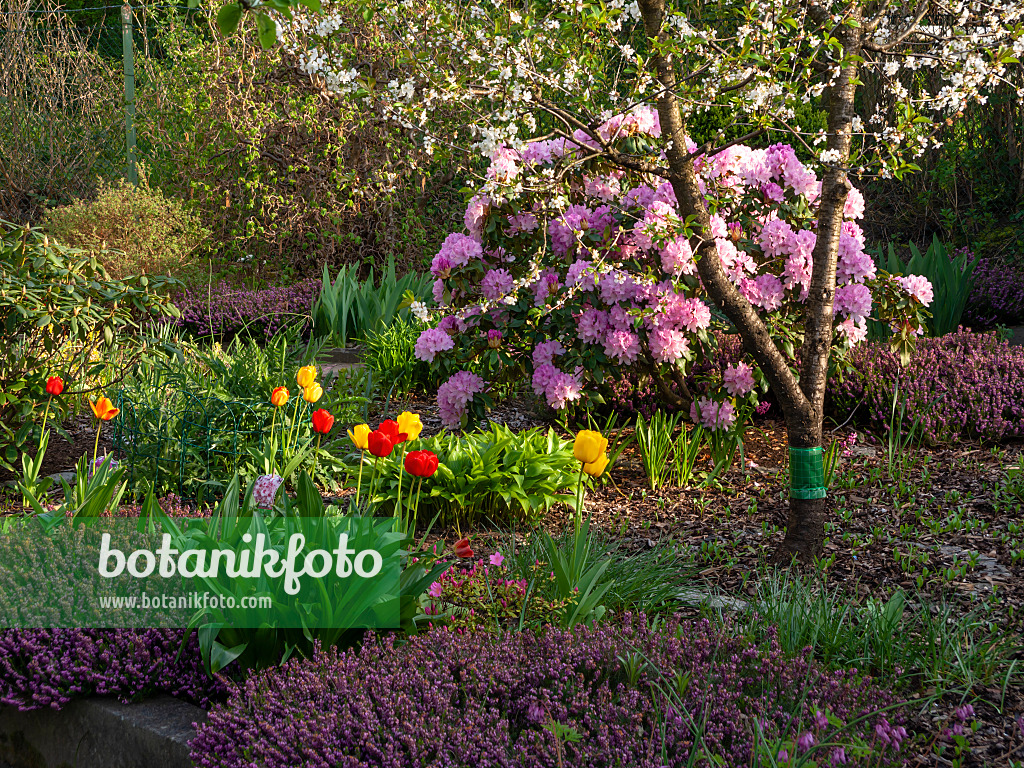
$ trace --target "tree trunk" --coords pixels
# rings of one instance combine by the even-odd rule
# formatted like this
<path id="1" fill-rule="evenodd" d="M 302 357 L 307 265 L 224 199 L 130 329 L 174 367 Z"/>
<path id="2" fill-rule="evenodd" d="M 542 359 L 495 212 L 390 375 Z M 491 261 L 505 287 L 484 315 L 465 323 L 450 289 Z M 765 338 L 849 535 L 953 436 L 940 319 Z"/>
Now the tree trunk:
<path id="1" fill-rule="evenodd" d="M 686 149 L 685 127 L 678 104 L 675 65 L 670 56 L 654 50 L 651 61 L 662 90 L 657 102 L 671 181 L 682 218 L 694 216 L 696 245 L 694 249 L 699 277 L 709 295 L 738 329 L 745 349 L 762 369 L 786 416 L 788 440 L 792 449 L 821 448 L 825 386 L 833 335 L 833 309 L 838 248 L 847 194 L 850 188 L 845 169 L 850 153 L 858 63 L 848 59 L 828 93 L 829 101 L 827 148 L 839 154 L 823 178 L 811 285 L 805 307 L 804 337 L 799 381 L 759 315 L 730 282 L 722 266 L 714 240 L 710 235 L 710 216 L 699 190 L 693 162 Z M 793 556 L 807 563 L 822 554 L 826 505 L 825 498 L 794 498 L 792 485 L 786 538 L 775 555 L 776 561 L 789 563 Z M 647 35 L 651 38 L 664 37 L 665 0 L 638 0 Z M 840 27 L 835 31 L 847 56 L 859 56 L 861 45 L 860 11 L 858 6 L 854 25 Z M 827 14 L 818 23 L 829 24 Z"/>

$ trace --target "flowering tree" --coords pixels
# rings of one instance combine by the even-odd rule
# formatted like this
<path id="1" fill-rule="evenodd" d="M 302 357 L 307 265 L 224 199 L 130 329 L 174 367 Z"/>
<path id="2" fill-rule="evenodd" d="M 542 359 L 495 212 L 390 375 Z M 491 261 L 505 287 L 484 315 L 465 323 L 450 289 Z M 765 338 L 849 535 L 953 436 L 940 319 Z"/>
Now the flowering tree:
<path id="1" fill-rule="evenodd" d="M 524 288 L 551 311 L 571 312 L 581 344 L 591 334 L 591 354 L 661 366 L 672 377 L 706 331 L 711 302 L 741 337 L 748 357 L 771 387 L 784 413 L 794 465 L 807 471 L 809 485 L 795 471 L 786 538 L 778 556 L 816 556 L 824 538 L 825 502 L 819 486 L 825 382 L 834 349 L 858 341 L 872 298 L 900 318 L 893 343 L 908 353 L 930 291 L 921 279 L 873 282 L 854 220 L 862 211 L 848 174 L 903 174 L 930 141 L 937 120 L 952 119 L 969 100 L 980 99 L 1022 52 L 1022 4 L 1008 0 L 687 0 L 487 2 L 440 0 L 364 6 L 370 38 L 388 61 L 366 56 L 368 41 L 335 23 L 341 17 L 309 0 L 318 12 L 291 14 L 290 0 L 267 0 L 256 12 L 265 43 L 282 36 L 304 70 L 337 91 L 421 134 L 430 149 L 471 146 L 492 161 L 468 213 L 467 234 L 450 238 L 433 267 L 444 275 L 441 299 L 471 309 L 479 329 L 517 335 L 529 331 L 515 312 L 484 306 L 488 295 L 521 297 Z M 584 389 L 584 372 L 597 370 L 557 338 L 531 352 L 532 382 L 557 404 Z M 696 147 L 687 129 L 713 107 L 732 112 L 734 132 Z M 441 395 L 456 412 L 484 384 L 467 371 Z M 808 102 L 824 111 L 824 127 L 811 130 L 796 118 Z M 242 6 L 229 4 L 218 15 L 225 32 L 236 26 Z M 443 352 L 447 343 L 436 334 L 420 341 L 424 354 Z M 529 273 L 519 276 L 501 260 L 528 256 Z M 746 369 L 730 374 L 735 390 L 750 384 Z M 868 72 L 884 87 L 857 94 Z M 781 136 L 805 153 L 806 164 L 777 142 Z M 447 323 L 471 327 L 464 311 Z M 713 409 L 720 425 L 722 397 Z M 559 254 L 569 263 L 553 269 Z M 754 141 L 769 149 L 747 150 Z"/>

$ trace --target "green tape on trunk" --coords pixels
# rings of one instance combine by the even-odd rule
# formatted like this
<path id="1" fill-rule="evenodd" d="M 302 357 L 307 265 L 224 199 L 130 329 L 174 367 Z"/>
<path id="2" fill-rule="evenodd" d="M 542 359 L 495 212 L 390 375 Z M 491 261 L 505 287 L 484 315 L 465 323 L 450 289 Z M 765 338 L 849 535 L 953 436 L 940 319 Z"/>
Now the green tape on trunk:
<path id="1" fill-rule="evenodd" d="M 790 497 L 798 499 L 812 499 L 825 498 L 828 493 L 825 487 L 822 447 L 806 448 L 789 448 L 790 464 Z"/>

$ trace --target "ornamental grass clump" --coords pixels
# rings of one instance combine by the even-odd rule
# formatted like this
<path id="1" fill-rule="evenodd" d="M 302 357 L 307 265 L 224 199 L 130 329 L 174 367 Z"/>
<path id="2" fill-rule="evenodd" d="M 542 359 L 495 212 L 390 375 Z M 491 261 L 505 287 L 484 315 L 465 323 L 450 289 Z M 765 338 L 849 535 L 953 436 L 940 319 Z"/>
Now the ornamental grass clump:
<path id="1" fill-rule="evenodd" d="M 193 762 L 201 768 L 258 765 L 262 768 L 456 766 L 533 768 L 567 766 L 651 768 L 686 766 L 696 750 L 695 764 L 746 766 L 786 748 L 791 756 L 816 758 L 818 765 L 900 765 L 905 732 L 891 713 L 873 714 L 893 703 L 892 696 L 854 673 L 822 670 L 807 657 L 785 658 L 773 636 L 757 647 L 744 638 L 724 635 L 708 621 L 691 623 L 672 620 L 652 630 L 643 616 L 576 630 L 494 634 L 436 629 L 402 644 L 368 639 L 359 650 L 328 650 L 252 676 L 224 704 L 215 707 L 191 744 Z M 554 732 L 568 729 L 580 736 L 557 745 Z M 758 729 L 765 735 L 756 747 Z"/>
<path id="2" fill-rule="evenodd" d="M 844 415 L 855 409 L 855 418 L 883 431 L 890 421 L 897 386 L 900 402 L 905 404 L 905 424 L 919 423 L 926 441 L 934 444 L 965 438 L 1000 440 L 1024 435 L 1024 348 L 1012 347 L 993 333 L 978 334 L 962 330 L 939 338 L 921 340 L 909 364 L 901 369 L 898 358 L 885 344 L 867 344 L 852 350 L 850 360 L 857 371 L 841 380 L 830 379 L 829 396 L 835 411 Z"/>

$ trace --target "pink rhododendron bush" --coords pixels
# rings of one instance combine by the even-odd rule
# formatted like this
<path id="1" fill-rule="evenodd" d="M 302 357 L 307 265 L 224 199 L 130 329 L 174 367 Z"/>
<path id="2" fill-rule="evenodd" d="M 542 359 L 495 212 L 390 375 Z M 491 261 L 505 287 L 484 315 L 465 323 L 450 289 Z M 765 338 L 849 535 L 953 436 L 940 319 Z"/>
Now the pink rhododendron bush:
<path id="1" fill-rule="evenodd" d="M 450 234 L 431 263 L 435 297 L 443 309 L 416 342 L 416 355 L 450 375 L 438 391 L 439 409 L 448 427 L 464 425 L 471 414 L 482 415 L 492 396 L 508 392 L 522 377 L 556 411 L 601 398 L 608 379 L 627 369 L 651 376 L 671 406 L 688 408 L 692 419 L 710 430 L 729 430 L 754 406 L 765 379 L 750 357 L 719 372 L 704 396 L 694 397 L 684 381 L 696 360 L 715 352 L 713 329 L 730 327 L 703 289 L 694 258 L 699 242 L 678 212 L 672 185 L 646 173 L 610 169 L 593 151 L 596 143 L 579 130 L 574 139 L 539 140 L 494 149 L 486 179 L 467 207 L 463 230 Z M 700 189 L 712 214 L 712 236 L 729 279 L 764 318 L 775 342 L 791 361 L 802 339 L 801 311 L 811 285 L 816 215 L 821 182 L 788 145 L 777 144 L 761 150 L 739 144 L 696 160 Z M 863 215 L 864 199 L 855 188 L 848 194 L 838 246 L 833 353 L 837 359 L 867 336 L 866 321 L 874 308 L 905 335 L 918 332 L 933 292 L 926 278 L 878 273 L 857 222 Z M 607 120 L 597 130 L 603 141 L 617 143 L 642 166 L 660 132 L 657 111 L 642 106 Z"/>

